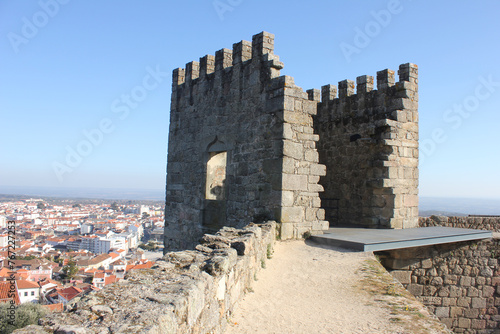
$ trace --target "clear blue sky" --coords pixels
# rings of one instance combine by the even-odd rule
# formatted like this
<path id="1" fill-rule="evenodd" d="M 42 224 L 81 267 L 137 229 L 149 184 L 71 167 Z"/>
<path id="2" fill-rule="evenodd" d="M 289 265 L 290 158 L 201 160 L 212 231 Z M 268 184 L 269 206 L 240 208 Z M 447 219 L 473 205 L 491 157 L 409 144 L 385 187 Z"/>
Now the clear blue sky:
<path id="1" fill-rule="evenodd" d="M 376 76 L 376 71 L 388 68 L 396 70 L 401 63 L 412 62 L 418 64 L 420 79 L 420 135 L 423 159 L 420 168 L 420 194 L 426 196 L 474 197 L 500 198 L 500 68 L 498 60 L 500 53 L 500 1 L 464 2 L 450 1 L 430 2 L 408 1 L 258 1 L 254 0 L 150 1 L 111 0 L 107 1 L 55 0 L 26 1 L 2 0 L 0 4 L 0 103 L 2 140 L 0 147 L 0 186 L 42 186 L 164 189 L 171 80 L 171 70 L 242 40 L 251 40 L 252 35 L 264 30 L 275 34 L 275 52 L 285 64 L 282 74 L 294 76 L 296 84 L 307 90 L 366 74 Z M 69 151 L 78 149 L 86 154 L 81 160 L 73 159 L 70 167 L 66 161 Z M 130 95 L 134 88 L 140 99 L 128 105 L 121 100 L 123 95 Z M 93 134 L 91 146 L 85 145 L 85 132 Z M 154 71 L 156 79 L 148 78 L 145 86 L 142 80 Z M 92 130 L 101 127 L 102 138 Z"/>

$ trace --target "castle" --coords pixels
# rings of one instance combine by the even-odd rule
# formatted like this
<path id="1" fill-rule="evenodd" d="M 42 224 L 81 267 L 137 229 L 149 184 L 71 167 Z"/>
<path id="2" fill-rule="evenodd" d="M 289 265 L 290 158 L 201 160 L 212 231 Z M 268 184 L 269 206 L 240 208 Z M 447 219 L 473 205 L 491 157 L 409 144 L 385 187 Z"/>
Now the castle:
<path id="1" fill-rule="evenodd" d="M 252 42 L 244 41 L 234 44 L 232 50 L 222 49 L 173 71 L 167 171 L 165 238 L 165 251 L 193 248 L 203 234 L 217 231 L 223 226 L 243 227 L 251 222 L 278 221 L 281 239 L 300 238 L 306 233 L 316 234 L 328 229 L 330 224 L 379 228 L 409 228 L 418 226 L 418 67 L 410 62 L 399 67 L 399 82 L 395 81 L 395 72 L 387 69 L 377 72 L 376 91 L 373 76 L 359 76 L 356 81 L 346 80 L 339 82 L 338 86 L 328 85 L 304 92 L 290 76 L 279 76 L 284 65 L 274 53 L 274 35 L 263 32 L 252 37 Z"/>

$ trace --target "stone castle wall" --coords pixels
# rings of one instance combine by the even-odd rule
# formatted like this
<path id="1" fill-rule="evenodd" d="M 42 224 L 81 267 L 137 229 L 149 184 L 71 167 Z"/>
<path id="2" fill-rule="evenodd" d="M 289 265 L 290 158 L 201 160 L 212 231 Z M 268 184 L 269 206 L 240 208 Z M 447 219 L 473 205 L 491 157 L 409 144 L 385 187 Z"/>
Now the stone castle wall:
<path id="1" fill-rule="evenodd" d="M 365 75 L 357 78 L 356 95 L 354 82 L 350 80 L 339 81 L 337 97 L 337 86 L 327 85 L 322 87 L 322 99 L 318 106 L 318 114 L 315 118 L 315 130 L 319 135 L 318 150 L 321 163 L 326 165 L 328 173 L 321 180 L 320 184 L 324 186 L 325 192 L 321 194 L 322 201 L 329 202 L 334 201 L 334 206 L 326 208 L 328 217 L 334 217 L 335 223 L 342 225 L 361 225 L 367 227 L 402 228 L 416 227 L 418 223 L 418 67 L 410 63 L 399 66 L 399 82 L 395 82 L 395 73 L 391 69 L 377 72 L 377 90 L 374 90 L 374 77 Z"/>
<path id="2" fill-rule="evenodd" d="M 205 235 L 200 245 L 196 246 L 196 250 L 169 253 L 151 269 L 135 270 L 127 273 L 126 279 L 89 294 L 76 303 L 69 313 L 53 313 L 42 319 L 39 325 L 34 325 L 15 331 L 16 334 L 69 333 L 88 334 L 107 333 L 148 334 L 173 333 L 224 333 L 234 309 L 252 284 L 267 259 L 272 255 L 276 232 L 276 222 L 269 222 L 260 226 L 252 225 L 241 229 L 225 228 L 215 235 Z"/>
<path id="3" fill-rule="evenodd" d="M 224 49 L 217 51 L 215 56 L 208 55 L 195 62 L 187 63 L 185 69 L 174 69 L 171 108 L 167 171 L 165 245 L 168 250 L 192 248 L 204 232 L 216 231 L 223 226 L 242 226 L 249 223 L 272 219 L 282 222 L 282 239 L 300 237 L 304 232 L 314 230 L 319 232 L 327 227 L 320 205 L 319 192 L 323 189 L 318 184 L 319 176 L 325 174 L 324 166 L 319 165 L 315 143 L 318 139 L 312 128 L 312 115 L 316 113 L 315 102 L 308 100 L 308 95 L 293 83 L 293 78 L 279 75 L 283 65 L 273 53 L 274 35 L 264 32 L 254 36 L 252 42 L 244 41 L 233 45 L 233 50 Z M 212 158 L 217 159 L 216 166 L 211 166 Z"/>
<path id="4" fill-rule="evenodd" d="M 224 49 L 187 64 L 184 69 L 174 69 L 172 92 L 168 152 L 164 243 L 166 250 L 193 248 L 203 233 L 216 231 L 223 226 L 241 227 L 249 223 L 270 220 L 278 220 L 281 239 L 300 238 L 307 232 L 320 233 L 329 227 L 329 222 L 371 227 L 404 228 L 416 226 L 418 213 L 418 79 L 417 66 L 409 63 L 399 66 L 399 82 L 395 82 L 394 71 L 383 70 L 377 74 L 377 90 L 373 90 L 373 76 L 358 77 L 357 94 L 354 94 L 354 82 L 346 80 L 340 83 L 338 99 L 335 86 L 325 85 L 321 91 L 313 89 L 305 92 L 295 84 L 292 77 L 279 75 L 283 65 L 274 53 L 274 35 L 263 32 L 254 36 L 252 42 L 242 41 L 233 45 L 233 50 Z M 339 219 L 334 219 L 328 198 L 338 201 Z"/>
<path id="5" fill-rule="evenodd" d="M 487 230 L 495 232 L 500 232 L 500 217 L 457 217 L 435 216 L 429 217 L 420 217 L 419 222 L 420 227 L 442 226 L 459 228 L 476 229 Z"/>
<path id="6" fill-rule="evenodd" d="M 377 253 L 382 263 L 391 273 L 400 282 L 450 328 L 456 333 L 496 333 L 500 331 L 500 236 L 490 239 L 412 248 L 382 252 Z M 500 227 L 500 218 L 442 217 L 420 218 L 420 224 L 424 226 L 446 226 L 476 228 L 490 226 L 494 229 Z"/>

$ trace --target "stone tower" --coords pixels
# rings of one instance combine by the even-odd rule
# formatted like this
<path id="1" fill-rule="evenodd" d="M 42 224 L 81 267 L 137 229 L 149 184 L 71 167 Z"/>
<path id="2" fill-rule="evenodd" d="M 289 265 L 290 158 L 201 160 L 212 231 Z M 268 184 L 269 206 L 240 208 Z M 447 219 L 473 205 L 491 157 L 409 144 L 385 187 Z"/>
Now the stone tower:
<path id="1" fill-rule="evenodd" d="M 212 233 L 224 226 L 242 227 L 251 222 L 260 222 L 271 219 L 280 222 L 281 239 L 300 238 L 305 232 L 320 233 L 336 223 L 359 224 L 369 227 L 405 227 L 416 226 L 418 143 L 416 66 L 411 64 L 401 65 L 399 83 L 394 83 L 394 72 L 387 70 L 379 72 L 377 90 L 373 91 L 373 78 L 367 76 L 358 78 L 358 91 L 355 95 L 352 81 L 340 82 L 338 99 L 335 86 L 323 86 L 321 98 L 318 90 L 305 91 L 295 85 L 292 77 L 279 75 L 284 65 L 274 53 L 274 35 L 263 32 L 252 37 L 252 42 L 244 41 L 234 44 L 232 50 L 222 49 L 173 71 L 168 153 L 165 226 L 165 250 L 192 248 L 204 233 Z M 320 197 L 323 190 L 325 201 L 336 201 L 336 207 L 325 207 L 331 218 L 327 221 Z"/>

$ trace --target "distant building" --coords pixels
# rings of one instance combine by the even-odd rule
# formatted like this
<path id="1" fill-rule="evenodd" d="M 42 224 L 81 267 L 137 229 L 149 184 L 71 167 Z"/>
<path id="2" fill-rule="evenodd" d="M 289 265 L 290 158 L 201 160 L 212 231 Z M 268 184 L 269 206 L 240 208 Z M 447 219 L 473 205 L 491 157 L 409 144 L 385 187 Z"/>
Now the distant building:
<path id="1" fill-rule="evenodd" d="M 85 223 L 81 225 L 81 229 L 80 230 L 81 234 L 89 234 L 93 232 L 93 224 Z"/>
<path id="2" fill-rule="evenodd" d="M 67 304 L 70 301 L 76 297 L 82 294 L 83 290 L 73 286 L 63 289 L 57 289 L 52 293 L 51 293 L 47 296 L 47 300 L 48 300 L 54 304 L 59 303 Z"/>
<path id="3" fill-rule="evenodd" d="M 6 234 L 0 234 L 0 248 L 3 248 L 8 246 L 8 235 Z"/>
<path id="4" fill-rule="evenodd" d="M 34 303 L 38 303 L 39 302 L 40 294 L 40 286 L 36 283 L 31 281 L 25 280 L 16 280 L 16 284 L 21 304 L 22 303 L 30 302 Z"/>
<path id="5" fill-rule="evenodd" d="M 139 213 L 142 217 L 143 213 L 148 213 L 146 214 L 150 215 L 150 208 L 149 206 L 141 205 Z"/>
<path id="6" fill-rule="evenodd" d="M 0 303 L 11 302 L 13 299 L 16 306 L 17 305 L 21 304 L 18 293 L 17 292 L 17 286 L 13 292 L 12 290 L 12 286 L 10 281 L 0 281 Z M 11 295 L 14 294 L 14 296 Z"/>

